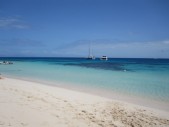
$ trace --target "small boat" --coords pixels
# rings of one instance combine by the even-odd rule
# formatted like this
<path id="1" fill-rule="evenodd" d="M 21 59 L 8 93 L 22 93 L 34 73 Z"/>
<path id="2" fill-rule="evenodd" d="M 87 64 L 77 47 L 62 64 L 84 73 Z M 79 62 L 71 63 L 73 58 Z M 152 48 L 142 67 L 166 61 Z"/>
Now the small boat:
<path id="1" fill-rule="evenodd" d="M 1 62 L 0 63 L 1 64 L 6 64 L 4 65 L 13 64 L 13 62 L 9 61 L 3 61 Z"/>
<path id="2" fill-rule="evenodd" d="M 99 59 L 102 60 L 108 60 L 108 57 L 107 56 L 103 56 Z"/>

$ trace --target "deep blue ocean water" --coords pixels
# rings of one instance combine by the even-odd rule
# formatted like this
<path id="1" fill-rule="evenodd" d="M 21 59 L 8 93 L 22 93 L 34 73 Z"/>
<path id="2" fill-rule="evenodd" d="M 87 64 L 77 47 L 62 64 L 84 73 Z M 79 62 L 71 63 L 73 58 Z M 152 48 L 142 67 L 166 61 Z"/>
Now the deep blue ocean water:
<path id="1" fill-rule="evenodd" d="M 37 81 L 44 81 L 50 83 L 54 85 L 59 83 L 62 88 L 62 83 L 69 85 L 65 87 L 78 87 L 90 89 L 97 89 L 109 92 L 109 93 L 114 92 L 135 96 L 144 97 L 151 99 L 169 102 L 169 59 L 144 59 L 112 58 L 107 61 L 101 61 L 100 59 L 92 60 L 88 60 L 84 58 L 30 58 L 16 58 L 0 58 L 0 61 L 6 60 L 7 61 L 11 61 L 15 64 L 9 65 L 0 65 L 0 72 L 2 75 L 34 80 Z"/>

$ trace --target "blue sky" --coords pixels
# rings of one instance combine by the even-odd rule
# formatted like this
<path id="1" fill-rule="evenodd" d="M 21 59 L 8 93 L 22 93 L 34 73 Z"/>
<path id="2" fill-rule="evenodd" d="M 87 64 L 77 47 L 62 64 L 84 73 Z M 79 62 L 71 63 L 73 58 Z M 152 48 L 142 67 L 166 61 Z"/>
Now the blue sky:
<path id="1" fill-rule="evenodd" d="M 86 57 L 88 54 L 88 48 L 90 43 L 92 43 L 93 54 L 98 57 L 105 55 L 109 57 L 120 57 L 127 58 L 125 57 L 150 58 L 169 58 L 169 0 L 0 0 L 0 56 L 47 56 L 56 57 L 60 56 L 77 57 Z"/>

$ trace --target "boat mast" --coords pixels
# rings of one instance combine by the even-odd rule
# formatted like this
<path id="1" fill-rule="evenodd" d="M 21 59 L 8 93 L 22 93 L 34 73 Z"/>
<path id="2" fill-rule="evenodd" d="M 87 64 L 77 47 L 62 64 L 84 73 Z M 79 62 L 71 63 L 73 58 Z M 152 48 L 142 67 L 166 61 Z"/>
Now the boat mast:
<path id="1" fill-rule="evenodd" d="M 95 59 L 95 58 L 92 53 L 93 53 L 92 50 L 92 46 L 91 48 L 92 44 L 90 41 L 89 46 L 89 50 L 88 59 Z"/>
<path id="2" fill-rule="evenodd" d="M 89 44 L 89 57 L 93 56 L 91 54 L 91 41 Z"/>

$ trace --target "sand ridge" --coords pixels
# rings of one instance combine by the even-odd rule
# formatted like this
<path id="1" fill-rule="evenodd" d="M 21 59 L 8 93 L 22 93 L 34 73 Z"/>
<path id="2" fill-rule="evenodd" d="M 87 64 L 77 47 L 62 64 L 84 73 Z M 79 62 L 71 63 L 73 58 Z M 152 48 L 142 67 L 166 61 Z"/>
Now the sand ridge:
<path id="1" fill-rule="evenodd" d="M 42 85 L 42 84 L 15 79 L 7 78 L 3 78 L 0 82 L 0 127 L 5 127 L 9 126 L 16 127 L 50 127 L 54 126 L 65 127 L 169 127 L 169 114 L 167 113 L 162 117 L 159 112 L 155 110 L 150 110 L 146 108 L 126 103 L 119 102 L 105 98 L 100 97 L 80 92 L 73 91 L 55 87 Z"/>

